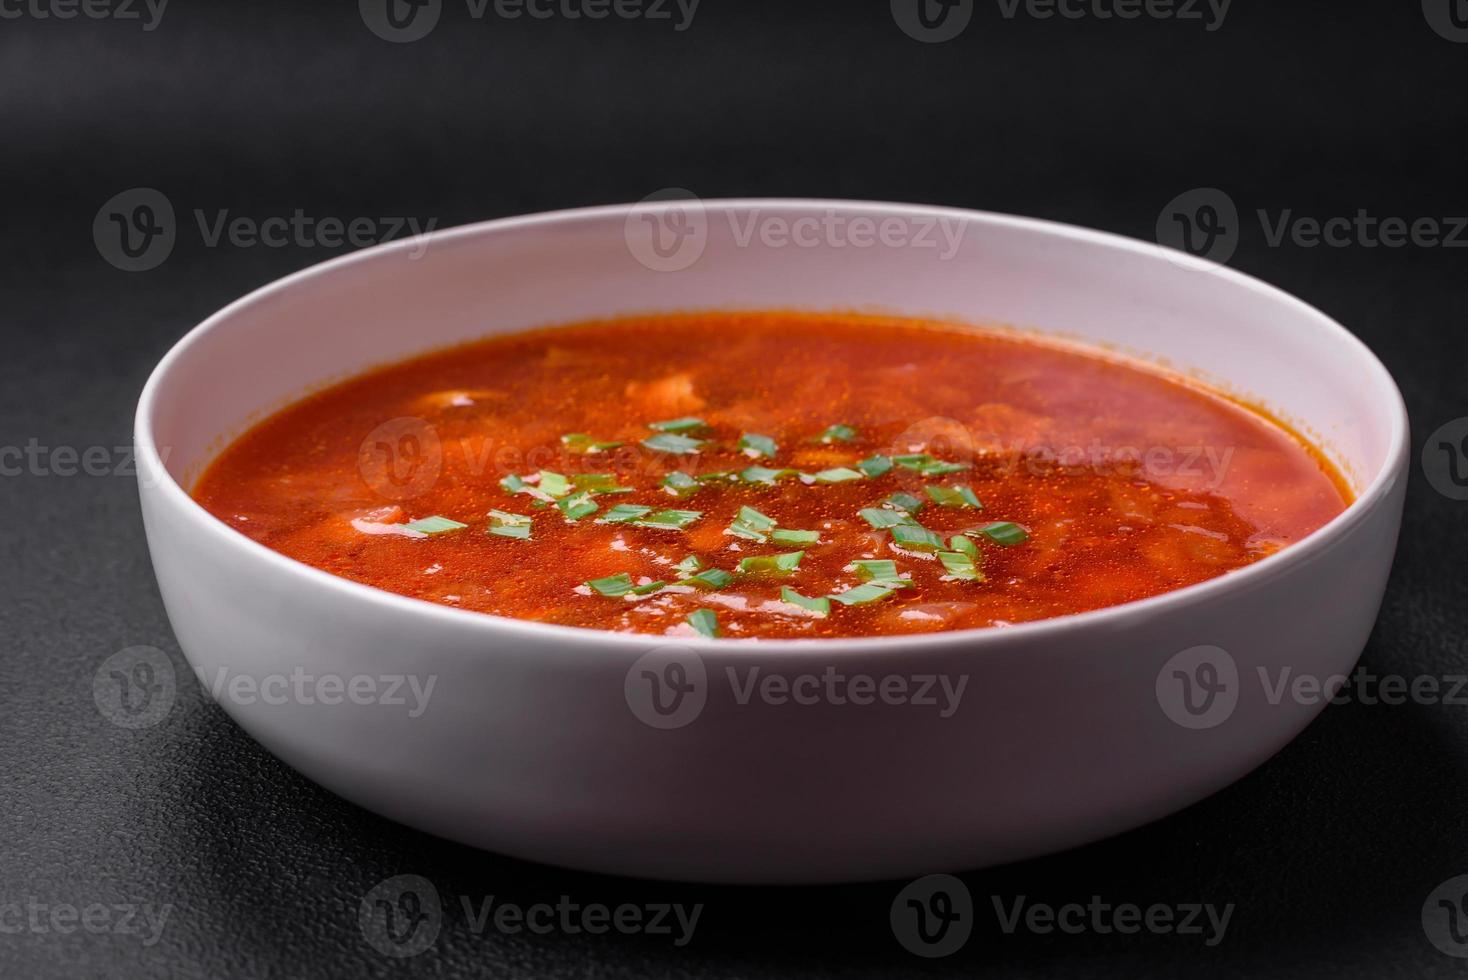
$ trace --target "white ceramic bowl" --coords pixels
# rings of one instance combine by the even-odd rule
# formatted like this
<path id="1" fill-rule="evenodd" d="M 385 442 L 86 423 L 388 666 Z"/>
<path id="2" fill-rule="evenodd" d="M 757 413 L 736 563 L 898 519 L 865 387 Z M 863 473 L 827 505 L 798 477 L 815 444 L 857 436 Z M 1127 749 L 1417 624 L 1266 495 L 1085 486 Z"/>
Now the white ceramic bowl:
<path id="1" fill-rule="evenodd" d="M 1140 242 L 1058 224 L 971 211 L 860 202 L 749 200 L 597 208 L 493 221 L 354 253 L 280 280 L 227 307 L 188 334 L 162 361 L 144 389 L 135 420 L 143 515 L 160 589 L 183 652 L 229 713 L 270 751 L 329 789 L 391 818 L 455 840 L 530 859 L 629 875 L 737 882 L 816 882 L 901 876 L 1001 863 L 1096 839 L 1168 814 L 1228 785 L 1276 752 L 1312 719 L 1323 701 L 1271 696 L 1258 671 L 1326 676 L 1350 672 L 1376 617 L 1396 542 L 1405 483 L 1407 423 L 1399 391 L 1368 349 L 1321 312 L 1252 278 Z M 237 533 L 194 504 L 184 488 L 229 436 L 306 389 L 391 359 L 485 334 L 630 312 L 733 307 L 865 308 L 1013 323 L 1156 355 L 1247 392 L 1314 435 L 1347 474 L 1359 497 L 1343 514 L 1301 543 L 1227 576 L 1136 603 L 1010 628 L 853 640 L 677 641 L 544 625 L 455 610 L 358 585 L 293 561 Z M 728 669 L 747 681 L 749 667 L 790 680 L 830 670 L 838 677 L 969 678 L 956 712 L 916 704 L 786 703 L 731 691 Z M 648 713 L 651 678 L 679 679 L 690 689 L 671 718 Z M 435 683 L 422 711 L 406 686 L 387 698 L 394 674 Z M 328 678 L 364 685 L 344 697 Z"/>

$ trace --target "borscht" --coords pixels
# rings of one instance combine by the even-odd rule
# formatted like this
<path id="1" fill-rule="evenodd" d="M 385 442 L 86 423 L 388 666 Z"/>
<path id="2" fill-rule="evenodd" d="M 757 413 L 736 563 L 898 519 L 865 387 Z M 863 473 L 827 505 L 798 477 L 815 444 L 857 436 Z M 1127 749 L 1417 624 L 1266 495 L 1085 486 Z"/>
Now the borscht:
<path id="1" fill-rule="evenodd" d="M 1343 480 L 1321 454 L 1282 423 L 1195 380 L 1120 355 L 1014 332 L 884 316 L 764 311 L 661 315 L 592 322 L 498 336 L 384 366 L 305 397 L 242 433 L 200 476 L 192 495 L 218 519 L 277 552 L 346 579 L 456 608 L 566 626 L 690 637 L 796 638 L 877 636 L 1016 624 L 1135 601 L 1229 573 L 1299 541 L 1341 512 L 1351 500 Z"/>

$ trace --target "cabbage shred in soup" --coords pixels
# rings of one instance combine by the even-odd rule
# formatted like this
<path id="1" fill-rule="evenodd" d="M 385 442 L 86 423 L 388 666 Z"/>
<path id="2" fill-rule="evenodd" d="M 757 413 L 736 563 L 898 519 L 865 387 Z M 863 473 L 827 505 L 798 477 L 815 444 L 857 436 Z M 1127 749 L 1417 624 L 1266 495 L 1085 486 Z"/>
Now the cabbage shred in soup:
<path id="1" fill-rule="evenodd" d="M 763 311 L 633 318 L 500 336 L 384 367 L 311 395 L 244 432 L 204 473 L 193 494 L 219 520 L 282 554 L 347 579 L 456 608 L 562 625 L 669 635 L 741 637 L 871 636 L 1008 625 L 1110 606 L 1164 593 L 1243 567 L 1305 537 L 1344 509 L 1349 499 L 1337 474 L 1304 442 L 1270 419 L 1195 383 L 1136 362 L 1016 335 L 904 319 Z"/>

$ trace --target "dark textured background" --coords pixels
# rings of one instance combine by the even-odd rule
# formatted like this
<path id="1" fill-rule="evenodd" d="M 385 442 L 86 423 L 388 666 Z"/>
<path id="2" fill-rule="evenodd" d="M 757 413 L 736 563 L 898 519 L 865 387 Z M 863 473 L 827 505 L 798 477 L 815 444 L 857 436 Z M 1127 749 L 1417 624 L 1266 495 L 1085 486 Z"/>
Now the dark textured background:
<path id="1" fill-rule="evenodd" d="M 1381 356 L 1404 390 L 1415 430 L 1413 481 L 1395 574 L 1364 662 L 1373 672 L 1441 676 L 1464 671 L 1466 504 L 1435 494 L 1414 462 L 1426 433 L 1468 412 L 1463 249 L 1269 246 L 1253 212 L 1441 218 L 1468 212 L 1463 183 L 1468 46 L 1434 34 L 1416 0 L 1364 5 L 1237 0 L 1219 31 L 1196 22 L 1005 19 L 995 1 L 978 2 L 968 31 L 947 44 L 921 45 L 898 31 L 885 2 L 814 4 L 704 0 L 689 30 L 646 21 L 474 21 L 452 0 L 433 34 L 413 44 L 391 45 L 369 34 L 353 4 L 171 2 L 156 31 L 123 20 L 0 19 L 0 325 L 0 446 L 125 446 L 136 396 L 152 364 L 193 323 L 247 290 L 341 250 L 203 245 L 191 211 L 237 215 L 413 216 L 445 226 L 500 215 L 638 198 L 669 185 L 702 194 L 848 196 L 969 206 L 1049 217 L 1150 239 L 1162 206 L 1191 187 L 1223 188 L 1244 215 L 1233 264 L 1298 294 L 1350 326 Z M 146 947 L 135 935 L 0 933 L 0 977 L 714 976 L 1449 976 L 1463 967 L 1429 945 L 1418 916 L 1439 882 L 1468 871 L 1468 705 L 1334 706 L 1281 755 L 1227 791 L 1169 820 L 1078 851 L 963 877 L 983 909 L 991 893 L 1046 901 L 1237 902 L 1226 941 L 1209 949 L 1195 936 L 1003 935 L 986 914 L 969 945 L 948 960 L 917 960 L 893 941 L 886 911 L 900 884 L 785 890 L 676 886 L 573 874 L 480 854 L 397 827 L 328 795 L 269 757 L 202 696 L 183 666 L 152 579 L 130 477 L 0 477 L 6 547 L 0 565 L 0 902 L 171 904 L 160 942 Z M 476 936 L 453 914 L 433 950 L 406 962 L 383 959 L 359 934 L 356 907 L 372 884 L 401 872 L 427 876 L 455 909 L 461 894 L 514 901 L 705 902 L 695 941 L 680 950 L 653 936 Z M 161 725 L 134 732 L 109 724 L 92 703 L 92 675 L 110 653 L 139 643 L 164 648 L 181 668 L 178 701 Z M 102 261 L 91 237 L 92 217 L 112 194 L 139 185 L 163 190 L 180 214 L 179 245 L 160 268 L 127 274 Z"/>

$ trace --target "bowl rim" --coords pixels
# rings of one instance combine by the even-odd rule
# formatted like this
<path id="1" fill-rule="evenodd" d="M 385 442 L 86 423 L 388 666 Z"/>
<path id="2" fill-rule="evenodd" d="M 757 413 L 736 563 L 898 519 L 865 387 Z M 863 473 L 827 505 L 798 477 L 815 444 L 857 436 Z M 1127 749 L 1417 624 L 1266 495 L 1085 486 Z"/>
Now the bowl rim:
<path id="1" fill-rule="evenodd" d="M 219 519 L 198 504 L 168 470 L 156 446 L 152 419 L 158 394 L 171 371 L 189 349 L 244 308 L 276 297 L 310 280 L 394 252 L 409 251 L 425 241 L 467 240 L 486 234 L 591 220 L 622 218 L 648 201 L 556 210 L 474 222 L 380 244 L 322 261 L 260 286 L 211 314 L 178 339 L 153 369 L 140 394 L 134 420 L 134 440 L 140 492 L 157 494 L 165 506 L 186 511 L 209 534 L 301 583 L 337 591 L 345 599 L 378 604 L 398 614 L 440 621 L 448 628 L 480 630 L 489 636 L 511 634 L 525 640 L 607 645 L 618 648 L 687 648 L 702 654 L 740 650 L 741 654 L 820 655 L 847 652 L 893 654 L 947 647 L 981 648 L 1158 617 L 1183 606 L 1250 589 L 1318 557 L 1359 525 L 1384 502 L 1406 468 L 1409 424 L 1404 398 L 1388 370 L 1366 344 L 1329 315 L 1284 290 L 1232 268 L 1139 239 L 1061 222 L 967 208 L 846 199 L 806 198 L 689 199 L 706 210 L 806 211 L 815 208 L 851 209 L 881 215 L 950 218 L 1048 235 L 1095 247 L 1149 255 L 1216 276 L 1314 320 L 1355 354 L 1395 397 L 1384 409 L 1390 413 L 1390 438 L 1384 464 L 1342 512 L 1298 542 L 1249 565 L 1182 588 L 1112 606 L 1001 627 L 982 627 L 893 636 L 788 638 L 674 636 L 622 632 L 545 623 L 443 605 L 342 578 L 268 548 Z M 150 488 L 144 471 L 154 474 Z"/>

